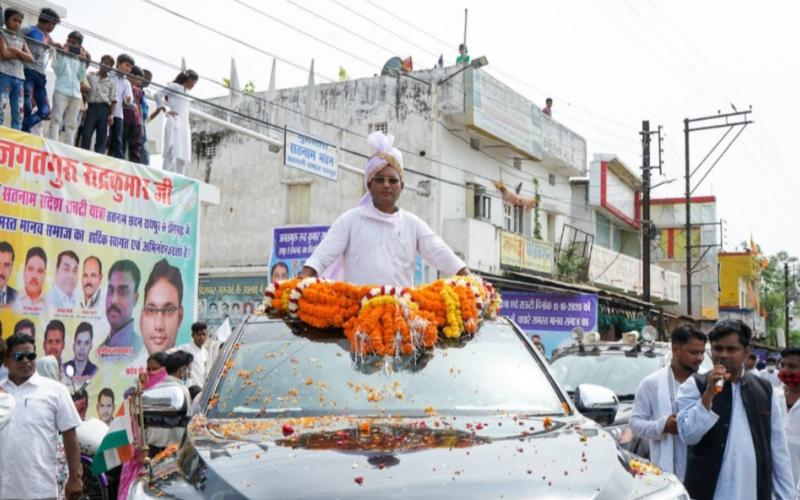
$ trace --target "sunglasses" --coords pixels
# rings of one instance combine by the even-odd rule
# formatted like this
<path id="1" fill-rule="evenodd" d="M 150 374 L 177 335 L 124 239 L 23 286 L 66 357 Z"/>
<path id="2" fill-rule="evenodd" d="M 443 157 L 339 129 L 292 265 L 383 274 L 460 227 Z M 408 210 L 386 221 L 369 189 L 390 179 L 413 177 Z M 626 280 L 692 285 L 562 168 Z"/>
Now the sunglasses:
<path id="1" fill-rule="evenodd" d="M 17 352 L 12 354 L 12 356 L 16 362 L 22 362 L 23 359 L 27 359 L 28 361 L 32 362 L 36 359 L 37 355 L 35 352 Z"/>
<path id="2" fill-rule="evenodd" d="M 372 181 L 382 185 L 386 182 L 387 182 L 391 185 L 396 185 L 400 183 L 401 182 L 400 178 L 394 177 L 387 177 L 377 176 L 372 179 Z"/>

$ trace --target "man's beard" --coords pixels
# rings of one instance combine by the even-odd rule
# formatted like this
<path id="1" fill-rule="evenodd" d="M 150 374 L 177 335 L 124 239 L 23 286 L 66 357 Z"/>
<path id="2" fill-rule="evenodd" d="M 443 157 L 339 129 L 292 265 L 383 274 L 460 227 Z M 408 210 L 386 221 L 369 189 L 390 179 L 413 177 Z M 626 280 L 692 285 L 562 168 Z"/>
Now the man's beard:
<path id="1" fill-rule="evenodd" d="M 680 366 L 687 372 L 691 374 L 695 373 L 698 371 L 699 367 L 698 368 L 692 367 L 694 366 L 684 364 L 683 362 L 679 361 Z"/>

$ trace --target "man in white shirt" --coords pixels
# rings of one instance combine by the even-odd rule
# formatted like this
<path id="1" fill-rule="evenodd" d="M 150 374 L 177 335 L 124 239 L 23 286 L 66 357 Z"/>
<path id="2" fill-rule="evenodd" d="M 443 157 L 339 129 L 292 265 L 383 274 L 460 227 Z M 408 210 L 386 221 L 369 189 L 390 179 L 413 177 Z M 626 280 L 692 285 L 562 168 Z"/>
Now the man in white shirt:
<path id="1" fill-rule="evenodd" d="M 101 284 L 103 276 L 102 271 L 102 262 L 95 256 L 91 256 L 84 259 L 83 263 L 82 282 L 82 290 L 80 306 L 84 311 L 91 310 L 95 310 L 103 307 L 104 300 L 101 300 Z"/>
<path id="2" fill-rule="evenodd" d="M 780 387 L 781 383 L 778 377 L 778 373 L 779 369 L 777 365 L 778 363 L 778 359 L 775 355 L 770 355 L 767 359 L 765 368 L 759 372 L 760 376 L 771 383 L 775 387 Z"/>
<path id="3" fill-rule="evenodd" d="M 798 401 L 800 397 L 800 346 L 793 346 L 785 348 L 781 353 L 782 367 L 779 373 L 779 377 L 782 382 L 782 388 L 778 391 L 782 398 L 782 408 L 784 412 L 785 432 L 795 482 L 800 481 L 800 405 Z"/>
<path id="4" fill-rule="evenodd" d="M 121 54 L 117 57 L 116 68 L 112 76 L 116 91 L 116 101 L 113 108 L 112 118 L 110 120 L 109 142 L 111 155 L 116 158 L 122 159 L 124 157 L 122 133 L 123 133 L 123 105 L 131 104 L 133 100 L 133 95 L 131 83 L 126 77 L 135 64 L 134 59 L 127 54 Z"/>
<path id="5" fill-rule="evenodd" d="M 637 389 L 629 424 L 633 435 L 649 440 L 650 460 L 664 470 L 675 474 L 679 479 L 683 480 L 686 464 L 687 445 L 678 435 L 676 398 L 678 387 L 693 374 L 697 372 L 704 359 L 706 336 L 692 325 L 682 325 L 673 331 L 671 337 L 672 358 L 670 365 L 659 370 L 642 380 Z"/>
<path id="6" fill-rule="evenodd" d="M 70 250 L 60 252 L 57 258 L 57 264 L 55 274 L 55 285 L 48 294 L 47 300 L 52 314 L 65 313 L 70 313 L 72 309 L 76 308 L 79 303 L 77 290 L 79 259 L 76 253 Z"/>
<path id="7" fill-rule="evenodd" d="M 189 386 L 196 386 L 204 387 L 208 366 L 209 357 L 206 342 L 208 337 L 207 326 L 205 322 L 196 322 L 191 325 L 192 338 L 192 342 L 179 346 L 174 350 L 181 350 L 192 355 L 193 359 L 190 370 L 189 379 Z"/>
<path id="8" fill-rule="evenodd" d="M 0 383 L 1 388 L 15 398 L 16 406 L 8 422 L 0 431 L 0 462 L 2 470 L 0 477 L 0 499 L 29 499 L 56 498 L 58 494 L 56 457 L 57 451 L 58 433 L 62 434 L 69 472 L 65 490 L 67 498 L 73 498 L 80 494 L 82 487 L 82 471 L 79 446 L 75 429 L 81 422 L 78 413 L 67 389 L 60 383 L 38 375 L 36 371 L 34 338 L 24 335 L 13 335 L 7 341 L 8 355 L 5 362 L 9 372 L 8 379 Z"/>
<path id="9" fill-rule="evenodd" d="M 695 374 L 679 387 L 677 400 L 679 436 L 689 445 L 684 483 L 690 496 L 698 500 L 757 499 L 794 499 L 794 485 L 789 454 L 787 447 L 780 398 L 777 391 L 767 381 L 745 372 L 744 361 L 749 354 L 752 329 L 740 320 L 723 320 L 716 324 L 709 334 L 715 369 L 702 375 Z"/>
<path id="10" fill-rule="evenodd" d="M 759 371 L 756 367 L 758 360 L 758 355 L 752 352 L 748 357 L 745 362 L 745 370 L 749 373 L 755 375 L 759 375 Z"/>
<path id="11" fill-rule="evenodd" d="M 326 277 L 358 284 L 389 285 L 400 287 L 412 287 L 417 253 L 445 275 L 469 274 L 465 264 L 426 223 L 416 216 L 398 207 L 397 202 L 404 186 L 403 176 L 402 153 L 393 146 L 393 136 L 387 136 L 380 132 L 373 132 L 367 139 L 374 152 L 367 164 L 364 178 L 367 192 L 357 207 L 348 211 L 337 219 L 301 271 L 300 277 L 312 277 L 322 274 Z"/>

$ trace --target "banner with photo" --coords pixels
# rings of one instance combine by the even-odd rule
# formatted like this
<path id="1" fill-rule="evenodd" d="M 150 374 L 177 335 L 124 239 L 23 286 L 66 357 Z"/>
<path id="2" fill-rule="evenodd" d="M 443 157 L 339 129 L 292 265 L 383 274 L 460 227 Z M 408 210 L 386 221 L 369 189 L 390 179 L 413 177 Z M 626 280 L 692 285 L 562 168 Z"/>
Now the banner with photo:
<path id="1" fill-rule="evenodd" d="M 598 298 L 596 294 L 566 294 L 535 292 L 520 292 L 502 291 L 502 309 L 503 315 L 515 321 L 522 330 L 528 333 L 539 335 L 546 350 L 545 354 L 549 357 L 553 350 L 571 341 L 571 333 L 574 327 L 580 327 L 586 332 L 597 331 L 598 311 Z"/>
<path id="2" fill-rule="evenodd" d="M 197 319 L 206 322 L 210 333 L 214 332 L 226 319 L 230 320 L 231 327 L 235 330 L 242 321 L 249 316 L 264 302 L 264 294 L 268 282 L 267 276 L 236 276 L 220 277 L 204 276 L 199 279 L 199 290 L 197 308 Z"/>
<path id="3" fill-rule="evenodd" d="M 331 226 L 302 226 L 282 226 L 273 228 L 273 246 L 269 266 L 269 282 L 296 277 L 301 271 L 306 260 L 311 256 L 326 234 Z M 415 262 L 414 285 L 420 285 L 425 283 L 424 265 L 421 257 L 417 254 Z"/>
<path id="4" fill-rule="evenodd" d="M 199 184 L 193 179 L 130 163 L 31 135 L 0 127 L 0 322 L 3 339 L 20 330 L 34 335 L 38 356 L 53 354 L 60 360 L 63 381 L 71 387 L 88 383 L 90 417 L 97 415 L 99 392 L 104 389 L 106 408 L 110 397 L 118 407 L 127 388 L 134 387 L 137 373 L 145 368 L 147 356 L 190 341 L 190 325 L 194 315 L 197 292 Z M 65 374 L 75 371 L 71 381 Z"/>

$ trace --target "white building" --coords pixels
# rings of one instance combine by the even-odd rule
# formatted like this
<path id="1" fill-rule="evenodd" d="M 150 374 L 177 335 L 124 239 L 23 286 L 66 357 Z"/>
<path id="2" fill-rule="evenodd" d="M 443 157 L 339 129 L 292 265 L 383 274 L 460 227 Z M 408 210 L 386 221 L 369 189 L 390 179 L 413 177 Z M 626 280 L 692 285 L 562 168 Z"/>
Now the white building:
<path id="1" fill-rule="evenodd" d="M 571 215 L 569 178 L 585 173 L 586 146 L 583 138 L 542 114 L 540 108 L 484 72 L 470 67 L 442 83 L 437 83 L 459 71 L 459 67 L 415 72 L 409 77 L 382 76 L 257 94 L 254 98 L 243 98 L 237 110 L 280 127 L 271 127 L 214 109 L 202 110 L 221 118 L 229 118 L 253 131 L 283 141 L 283 126 L 340 146 L 338 180 L 334 181 L 283 165 L 283 149 L 202 120 L 193 120 L 195 159 L 187 173 L 219 187 L 222 193 L 220 206 L 204 208 L 200 250 L 202 271 L 210 273 L 262 272 L 269 261 L 273 227 L 291 224 L 330 224 L 340 214 L 354 206 L 364 191 L 362 169 L 366 159 L 349 152 L 368 153 L 364 136 L 376 129 L 396 135 L 395 145 L 404 151 L 406 188 L 399 203 L 427 221 L 472 268 L 493 273 L 508 265 L 550 274 L 555 244 Z M 534 199 L 537 189 L 541 199 L 538 215 L 541 241 L 533 241 L 537 210 L 514 205 L 514 199 Z M 496 184 L 502 181 L 514 195 L 504 199 Z M 513 252 L 529 246 L 515 263 Z M 231 105 L 230 97 L 215 100 L 222 105 Z"/>

